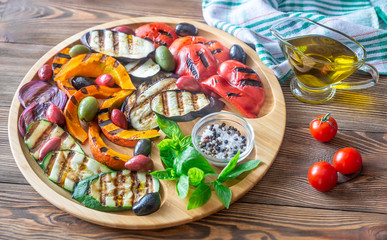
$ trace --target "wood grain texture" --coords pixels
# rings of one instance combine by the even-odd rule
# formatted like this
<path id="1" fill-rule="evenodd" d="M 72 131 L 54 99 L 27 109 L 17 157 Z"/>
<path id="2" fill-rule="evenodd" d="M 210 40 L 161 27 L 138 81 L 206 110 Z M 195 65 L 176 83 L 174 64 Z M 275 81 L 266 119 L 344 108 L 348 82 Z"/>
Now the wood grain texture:
<path id="1" fill-rule="evenodd" d="M 5 9 L 3 14 L 3 18 L 0 24 L 0 41 L 5 42 L 33 44 L 45 44 L 53 46 L 67 38 L 87 28 L 100 24 L 116 20 L 135 17 L 156 15 L 159 16 L 173 16 L 186 17 L 192 20 L 198 20 L 203 21 L 201 13 L 201 1 L 182 0 L 177 2 L 169 0 L 157 0 L 127 1 L 124 2 L 116 0 L 110 1 L 107 5 L 106 1 L 85 1 L 87 0 L 75 1 L 23 0 L 9 0 L 9 3 Z M 22 27 L 28 22 L 29 28 Z"/>
<path id="2" fill-rule="evenodd" d="M 287 118 L 285 136 L 281 149 L 273 165 L 263 179 L 241 199 L 232 205 L 230 209 L 221 211 L 202 220 L 181 226 L 154 231 L 127 231 L 98 226 L 73 217 L 58 209 L 45 200 L 29 186 L 14 162 L 10 149 L 7 134 L 7 117 L 14 92 L 28 70 L 44 53 L 67 37 L 96 24 L 131 17 L 156 15 L 184 17 L 203 22 L 201 10 L 201 0 L 187 1 L 162 0 L 124 1 L 111 0 L 110 5 L 100 1 L 68 1 L 62 2 L 43 0 L 0 0 L 0 43 L 0 83 L 2 87 L 0 91 L 0 143 L 2 150 L 0 157 L 0 184 L 0 205 L 0 239 L 89 239 L 93 238 L 110 239 L 320 239 L 387 239 L 387 209 L 386 205 L 387 193 L 385 189 L 387 125 L 386 123 L 387 77 L 382 75 L 378 85 L 370 89 L 358 91 L 338 91 L 333 101 L 320 105 L 312 105 L 301 103 L 291 95 L 288 82 L 282 85 L 286 102 Z M 340 148 L 349 146 L 355 147 L 367 158 L 360 178 L 337 186 L 329 193 L 320 193 L 309 186 L 306 177 L 309 166 L 316 161 L 323 160 L 330 161 L 332 154 Z M 309 122 L 315 117 L 330 110 L 339 123 L 339 131 L 337 137 L 327 143 L 316 142 L 309 134 L 308 129 Z M 11 64 L 7 59 L 13 59 Z"/>
<path id="3" fill-rule="evenodd" d="M 64 213 L 45 201 L 28 185 L 22 185 L 0 184 L 0 188 L 5 190 L 0 192 L 0 238 L 9 239 L 49 239 L 53 236 L 57 239 L 88 239 L 92 238 L 105 239 L 183 239 L 208 239 L 260 239 L 264 240 L 285 239 L 309 239 L 318 237 L 322 239 L 350 239 L 354 240 L 373 239 L 385 239 L 387 235 L 387 216 L 383 214 L 325 210 L 261 204 L 239 203 L 233 204 L 229 210 L 225 210 L 199 221 L 177 227 L 158 230 L 138 231 L 133 231 L 114 229 L 88 223 Z M 25 208 L 25 202 L 29 203 L 29 207 Z"/>

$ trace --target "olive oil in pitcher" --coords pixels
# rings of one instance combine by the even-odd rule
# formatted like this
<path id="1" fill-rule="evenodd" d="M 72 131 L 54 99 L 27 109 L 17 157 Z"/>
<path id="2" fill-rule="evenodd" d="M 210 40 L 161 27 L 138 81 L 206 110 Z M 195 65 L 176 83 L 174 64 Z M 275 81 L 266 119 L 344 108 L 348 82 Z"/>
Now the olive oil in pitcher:
<path id="1" fill-rule="evenodd" d="M 297 51 L 283 44 L 281 44 L 288 56 L 289 62 L 296 76 L 306 87 L 318 89 L 323 88 L 343 80 L 353 73 L 358 67 L 358 59 L 356 54 L 346 46 L 340 42 L 331 38 L 320 35 L 306 35 L 308 36 L 297 37 L 285 40 L 294 47 Z"/>

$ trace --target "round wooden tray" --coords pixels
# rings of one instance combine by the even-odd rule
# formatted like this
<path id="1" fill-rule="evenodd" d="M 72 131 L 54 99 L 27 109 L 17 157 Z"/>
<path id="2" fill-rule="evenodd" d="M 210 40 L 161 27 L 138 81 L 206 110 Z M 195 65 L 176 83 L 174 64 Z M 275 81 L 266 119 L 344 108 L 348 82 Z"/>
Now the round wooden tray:
<path id="1" fill-rule="evenodd" d="M 217 40 L 227 47 L 237 43 L 243 47 L 247 55 L 247 65 L 253 68 L 259 75 L 265 88 L 266 100 L 257 119 L 247 119 L 252 124 L 255 134 L 255 148 L 246 160 L 259 159 L 263 162 L 246 176 L 232 181 L 229 185 L 233 194 L 232 203 L 241 197 L 255 185 L 265 174 L 273 162 L 279 150 L 284 135 L 286 118 L 284 99 L 280 85 L 271 70 L 260 61 L 255 51 L 241 41 L 222 31 L 204 24 L 184 19 L 161 17 L 144 17 L 116 21 L 96 26 L 79 33 L 65 40 L 53 48 L 37 61 L 25 76 L 13 98 L 9 117 L 8 130 L 11 149 L 16 162 L 21 172 L 34 189 L 51 203 L 57 207 L 77 217 L 90 222 L 106 226 L 130 229 L 154 229 L 174 226 L 194 221 L 214 213 L 224 208 L 214 192 L 208 202 L 202 207 L 192 210 L 186 210 L 187 199 L 179 199 L 175 189 L 175 181 L 161 181 L 162 207 L 155 213 L 147 216 L 137 217 L 130 211 L 114 213 L 102 212 L 87 208 L 72 199 L 70 193 L 64 190 L 46 178 L 42 170 L 29 154 L 23 140 L 18 133 L 17 124 L 18 118 L 23 109 L 20 104 L 17 96 L 20 87 L 33 79 L 37 79 L 37 71 L 45 63 L 51 61 L 53 56 L 62 49 L 79 41 L 80 37 L 85 33 L 93 29 L 111 28 L 118 25 L 129 25 L 134 29 L 140 25 L 152 22 L 163 22 L 173 26 L 181 22 L 193 23 L 199 30 L 199 35 L 211 40 Z M 154 141 L 151 156 L 155 163 L 155 170 L 163 169 L 156 144 Z M 180 124 L 185 134 L 189 134 L 196 121 Z M 130 154 L 132 150 L 122 148 L 123 153 Z M 228 104 L 226 110 L 234 111 Z"/>

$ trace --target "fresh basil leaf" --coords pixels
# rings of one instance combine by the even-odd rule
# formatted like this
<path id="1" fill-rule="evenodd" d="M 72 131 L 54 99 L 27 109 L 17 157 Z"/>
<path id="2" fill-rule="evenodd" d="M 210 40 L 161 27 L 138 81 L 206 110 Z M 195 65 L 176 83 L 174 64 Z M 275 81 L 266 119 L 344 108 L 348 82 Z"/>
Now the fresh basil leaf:
<path id="1" fill-rule="evenodd" d="M 232 196 L 232 192 L 231 189 L 223 185 L 220 181 L 216 180 L 214 183 L 214 188 L 216 193 L 218 197 L 227 209 L 228 209 L 231 201 Z"/>
<path id="2" fill-rule="evenodd" d="M 174 180 L 178 179 L 178 177 L 173 169 L 169 168 L 167 168 L 167 169 L 159 171 L 156 171 L 149 173 L 153 176 L 159 179 L 166 180 Z"/>
<path id="3" fill-rule="evenodd" d="M 189 188 L 189 177 L 186 175 L 181 175 L 180 178 L 176 184 L 176 188 L 178 195 L 178 197 L 183 199 L 184 198 L 187 196 Z"/>
<path id="4" fill-rule="evenodd" d="M 215 171 L 205 158 L 205 157 L 200 154 L 196 149 L 190 146 L 187 147 L 183 149 L 183 150 L 178 156 L 175 160 L 174 165 L 175 163 L 176 170 L 179 175 L 184 174 L 188 175 L 188 170 L 191 168 L 195 167 L 200 169 L 206 174 L 215 174 Z"/>
<path id="5" fill-rule="evenodd" d="M 173 138 L 173 134 L 174 134 L 180 139 L 181 139 L 185 136 L 184 135 L 176 122 L 169 120 L 156 113 L 157 117 L 157 121 L 158 125 L 163 132 L 170 138 Z"/>
<path id="6" fill-rule="evenodd" d="M 236 166 L 225 178 L 223 178 L 221 182 L 226 182 L 237 177 L 244 172 L 249 171 L 257 167 L 261 161 L 259 160 L 252 160 L 247 162 L 246 162 Z"/>
<path id="7" fill-rule="evenodd" d="M 187 208 L 187 210 L 193 209 L 199 207 L 203 205 L 210 199 L 211 195 L 211 187 L 201 182 L 191 195 L 188 201 Z"/>
<path id="8" fill-rule="evenodd" d="M 164 164 L 169 168 L 173 168 L 174 166 L 174 160 L 176 159 L 177 155 L 175 151 L 173 149 L 169 148 L 168 149 L 162 150 L 160 150 L 160 157 Z"/>
<path id="9" fill-rule="evenodd" d="M 158 147 L 160 150 L 164 150 L 170 148 L 176 151 L 180 151 L 181 150 L 180 145 L 180 140 L 176 141 L 175 141 L 172 139 L 166 139 L 162 140 L 158 145 Z"/>
<path id="10" fill-rule="evenodd" d="M 194 167 L 188 170 L 189 183 L 194 186 L 196 186 L 198 185 L 204 180 L 205 176 L 204 172 L 201 169 Z"/>
<path id="11" fill-rule="evenodd" d="M 235 167 L 239 158 L 240 152 L 239 150 L 238 153 L 232 158 L 228 164 L 222 171 L 219 175 L 218 178 L 220 182 L 224 182 L 223 181 L 227 176 Z"/>
<path id="12" fill-rule="evenodd" d="M 191 135 L 187 135 L 189 136 L 185 136 L 181 141 L 181 147 L 184 148 L 188 146 L 193 146 Z"/>

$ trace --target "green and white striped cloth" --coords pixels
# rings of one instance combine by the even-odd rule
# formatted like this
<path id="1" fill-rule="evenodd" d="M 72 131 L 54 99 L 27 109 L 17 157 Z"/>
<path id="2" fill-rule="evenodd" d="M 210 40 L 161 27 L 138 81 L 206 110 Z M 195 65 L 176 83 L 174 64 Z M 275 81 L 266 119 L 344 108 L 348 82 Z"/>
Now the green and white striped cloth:
<path id="1" fill-rule="evenodd" d="M 278 20 L 287 17 L 305 17 L 345 33 L 355 39 L 363 45 L 367 52 L 367 57 L 366 61 L 374 65 L 378 70 L 380 74 L 387 74 L 387 0 L 204 0 L 202 4 L 204 18 L 209 25 L 214 26 L 229 33 L 247 43 L 254 46 L 257 53 L 262 61 L 273 70 L 276 75 L 281 82 L 285 81 L 291 74 L 291 70 L 276 40 L 269 30 L 272 25 Z"/>

